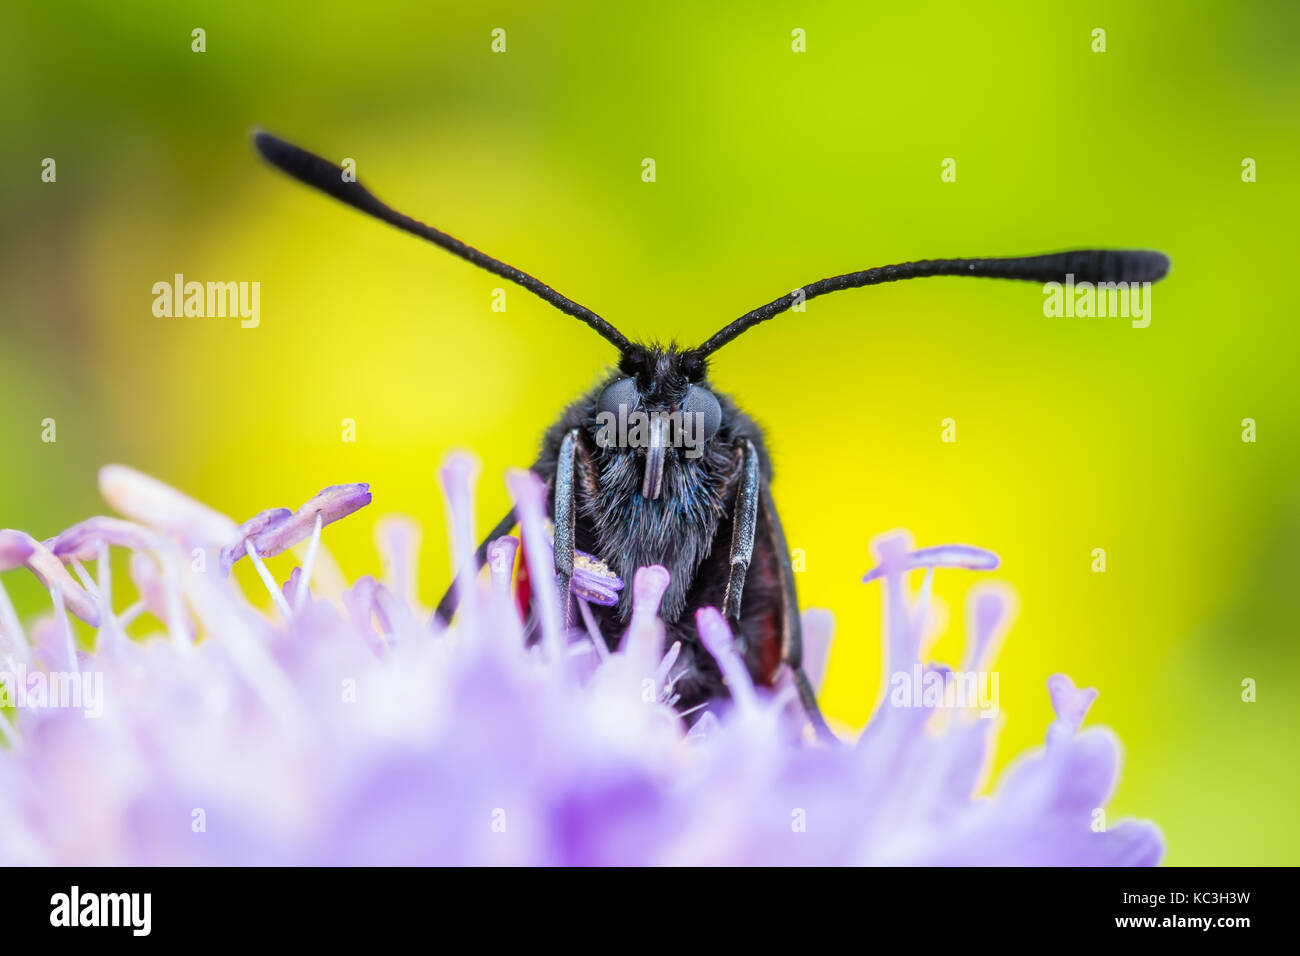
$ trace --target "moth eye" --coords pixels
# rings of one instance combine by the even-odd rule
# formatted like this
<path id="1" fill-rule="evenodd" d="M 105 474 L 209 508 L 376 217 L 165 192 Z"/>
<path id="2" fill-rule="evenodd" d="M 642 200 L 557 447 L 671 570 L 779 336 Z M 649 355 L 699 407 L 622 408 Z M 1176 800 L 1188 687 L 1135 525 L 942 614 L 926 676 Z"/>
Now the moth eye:
<path id="1" fill-rule="evenodd" d="M 697 385 L 691 384 L 688 389 L 681 405 L 682 412 L 687 415 L 702 415 L 703 434 L 702 440 L 709 441 L 720 427 L 722 414 L 720 405 L 716 397 L 707 390 Z"/>
<path id="2" fill-rule="evenodd" d="M 639 395 L 635 378 L 628 377 L 614 382 L 605 388 L 598 399 L 597 406 L 598 412 L 612 414 L 616 416 L 624 416 L 636 408 L 639 402 Z"/>

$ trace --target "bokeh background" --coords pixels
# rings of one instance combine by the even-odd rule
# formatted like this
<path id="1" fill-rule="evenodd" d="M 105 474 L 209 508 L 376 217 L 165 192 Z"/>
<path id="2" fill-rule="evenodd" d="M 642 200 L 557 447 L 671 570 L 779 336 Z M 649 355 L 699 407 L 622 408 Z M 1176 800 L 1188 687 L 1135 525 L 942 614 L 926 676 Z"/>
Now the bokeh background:
<path id="1" fill-rule="evenodd" d="M 847 726 L 865 722 L 880 682 L 879 591 L 860 584 L 874 534 L 907 527 L 921 545 L 963 540 L 997 550 L 1021 608 L 1000 660 L 1003 728 L 997 766 L 1040 740 L 1051 714 L 1043 682 L 1056 670 L 1101 690 L 1091 720 L 1114 727 L 1125 743 L 1125 766 L 1111 814 L 1150 816 L 1166 831 L 1169 864 L 1300 863 L 1295 737 L 1300 721 L 1297 325 L 1292 295 L 1300 146 L 1300 9 L 1289 3 L 723 4 L 489 3 L 13 3 L 0 10 L 0 522 L 44 537 L 103 508 L 94 483 L 99 464 L 129 462 L 242 519 L 272 504 L 295 507 L 327 483 L 371 481 L 375 505 L 327 531 L 326 542 L 350 575 L 376 571 L 372 523 L 382 512 L 406 512 L 424 523 L 422 596 L 434 601 L 449 573 L 436 466 L 449 449 L 468 446 L 482 458 L 481 529 L 507 509 L 502 470 L 532 462 L 542 430 L 612 359 L 592 332 L 511 286 L 505 314 L 490 311 L 494 277 L 320 197 L 261 166 L 247 144 L 257 124 L 333 158 L 354 157 L 362 181 L 399 207 L 537 275 L 637 336 L 699 341 L 739 313 L 822 276 L 918 257 L 1028 253 L 1091 245 L 1162 248 L 1175 262 L 1143 331 L 1122 320 L 1045 318 L 1036 286 L 943 278 L 834 295 L 751 332 L 717 356 L 713 378 L 768 427 L 788 541 L 806 553 L 801 602 L 833 609 L 839 625 L 824 698 L 827 713 Z M 234 319 L 155 319 L 150 286 L 179 272 L 198 280 L 261 282 L 261 327 L 244 331 Z M 957 659 L 970 573 L 947 572 L 935 588 L 953 623 L 936 653 Z M 4 581 L 27 614 L 44 608 L 36 584 L 14 573 Z M 57 159 L 57 183 L 40 182 L 42 158 Z M 942 419 L 956 420 L 958 442 L 940 442 Z M 57 443 L 41 442 L 42 419 L 57 420 Z M 192 28 L 206 29 L 206 53 L 191 52 Z M 1092 573 L 1092 549 L 1106 548 L 1107 572 Z M 1257 160 L 1258 182 L 1241 181 L 1244 157 Z M 507 53 L 490 52 L 495 27 L 506 29 Z M 941 183 L 940 163 L 955 158 L 957 182 Z M 806 30 L 807 53 L 791 52 L 792 29 Z M 1242 419 L 1257 420 L 1258 441 L 1242 442 Z M 1242 679 L 1257 681 L 1258 701 L 1242 703 Z M 342 442 L 342 419 L 356 420 L 357 442 Z M 657 182 L 640 179 L 645 157 L 657 161 Z M 1106 53 L 1091 52 L 1096 27 L 1106 29 Z"/>

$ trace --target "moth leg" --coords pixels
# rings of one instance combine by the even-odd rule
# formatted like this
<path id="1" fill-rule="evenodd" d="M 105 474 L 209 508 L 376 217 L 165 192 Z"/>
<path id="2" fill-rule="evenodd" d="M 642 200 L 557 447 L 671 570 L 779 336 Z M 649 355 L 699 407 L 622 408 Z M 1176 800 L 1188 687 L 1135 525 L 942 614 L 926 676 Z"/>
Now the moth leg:
<path id="1" fill-rule="evenodd" d="M 802 631 L 792 566 L 789 551 L 781 523 L 773 502 L 769 486 L 764 482 L 761 489 L 763 512 L 769 532 L 770 542 L 779 567 L 784 595 L 784 629 L 783 658 L 790 670 L 802 705 L 819 739 L 831 743 L 838 743 L 838 739 L 827 725 L 819 707 L 813 687 L 802 666 Z"/>
<path id="2" fill-rule="evenodd" d="M 758 456 L 752 442 L 745 440 L 744 444 L 740 485 L 737 492 L 733 521 L 729 576 L 724 598 L 724 615 L 734 625 L 739 623 L 743 593 L 747 572 L 752 559 L 760 496 L 760 478 Z"/>
<path id="3" fill-rule="evenodd" d="M 474 557 L 476 574 L 486 563 L 487 548 L 492 541 L 508 533 L 514 527 L 516 520 L 512 509 L 498 523 L 481 543 L 475 553 Z M 440 601 L 434 613 L 434 618 L 444 626 L 448 625 L 457 608 L 458 596 L 454 578 L 452 583 Z"/>
<path id="4" fill-rule="evenodd" d="M 574 625 L 574 605 L 570 589 L 574 566 L 575 541 L 574 536 L 575 514 L 574 477 L 577 428 L 564 435 L 559 448 L 554 484 L 554 557 L 556 581 L 560 603 L 563 624 L 566 629 Z"/>

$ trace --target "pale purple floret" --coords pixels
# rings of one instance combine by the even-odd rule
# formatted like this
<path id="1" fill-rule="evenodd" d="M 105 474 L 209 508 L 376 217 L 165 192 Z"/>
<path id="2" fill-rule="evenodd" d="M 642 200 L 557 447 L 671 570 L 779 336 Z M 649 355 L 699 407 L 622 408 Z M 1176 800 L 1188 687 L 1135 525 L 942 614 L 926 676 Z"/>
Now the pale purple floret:
<path id="1" fill-rule="evenodd" d="M 291 515 L 286 514 L 279 521 L 273 516 L 279 512 L 264 512 L 257 517 L 265 519 L 267 526 L 251 537 L 253 547 L 261 557 L 272 557 L 311 537 L 318 521 L 323 526 L 350 515 L 371 502 L 372 497 L 367 483 L 353 483 L 327 487 Z"/>
<path id="2" fill-rule="evenodd" d="M 785 674 L 774 693 L 752 685 L 727 622 L 714 608 L 698 611 L 697 628 L 727 679 L 734 700 L 699 713 L 690 732 L 670 706 L 688 656 L 666 643 L 657 608 L 670 580 L 664 567 L 639 568 L 632 581 L 632 617 L 615 650 L 592 654 L 587 634 L 566 631 L 559 622 L 541 479 L 519 471 L 510 476 L 533 593 L 543 612 L 543 647 L 530 646 L 509 589 L 518 542 L 506 536 L 489 547 L 489 581 L 469 578 L 462 612 L 447 630 L 424 626 L 428 616 L 403 593 L 411 579 L 411 533 L 385 534 L 387 584 L 365 575 L 336 595 L 316 586 L 290 617 L 256 610 L 229 579 L 176 561 L 168 543 L 132 554 L 141 635 L 125 641 L 101 627 L 91 656 L 71 653 L 57 616 L 30 627 L 38 663 L 103 673 L 103 716 L 88 720 L 76 709 L 17 709 L 0 755 L 0 864 L 142 865 L 301 864 L 862 864 L 1145 865 L 1160 862 L 1164 842 L 1152 823 L 1103 818 L 1120 766 L 1118 741 L 1108 730 L 1081 726 L 1094 695 L 1056 674 L 1047 682 L 1056 716 L 1042 748 L 1020 756 L 990 788 L 985 781 L 995 721 L 932 701 L 901 707 L 884 694 L 860 736 L 838 726 L 844 745 L 817 744 Z M 985 566 L 988 560 L 949 548 L 914 551 L 903 535 L 877 541 L 886 599 L 886 673 L 954 674 L 922 656 L 925 587 L 916 601 L 907 581 L 912 567 Z M 233 542 L 241 529 L 199 519 L 176 491 L 151 502 L 148 483 L 129 477 L 137 516 L 162 538 L 193 541 L 221 528 Z M 964 669 L 990 667 L 1009 615 L 1009 595 L 979 588 L 971 593 Z M 444 469 L 459 554 L 473 548 L 471 469 Z M 830 614 L 804 614 L 805 661 L 816 688 L 830 647 Z M 0 570 L 38 557 L 42 545 L 0 533 Z M 296 599 L 311 571 L 295 568 L 281 601 Z M 101 591 L 98 601 L 114 623 L 124 616 Z M 1 628 L 30 648 L 0 607 Z M 59 602 L 75 580 L 51 584 Z"/>
<path id="3" fill-rule="evenodd" d="M 570 592 L 592 604 L 603 606 L 616 606 L 619 599 L 618 592 L 624 588 L 624 582 L 606 563 L 596 556 L 574 548 L 574 568 L 570 584 Z M 554 549 L 554 528 L 548 520 L 545 524 L 545 538 L 553 553 Z"/>
<path id="4" fill-rule="evenodd" d="M 286 508 L 272 508 L 263 511 L 239 525 L 238 535 L 234 541 L 222 548 L 220 555 L 220 562 L 223 573 L 229 573 L 234 564 L 246 555 L 246 545 L 252 542 L 260 535 L 274 527 L 281 525 L 292 517 L 293 512 Z"/>
<path id="5" fill-rule="evenodd" d="M 1057 674 L 1049 678 L 1047 684 L 1051 700 L 1057 719 L 1048 729 L 1048 742 L 1072 738 L 1078 731 L 1092 703 L 1098 697 L 1098 692 L 1092 688 L 1078 689 L 1067 675 Z"/>
<path id="6" fill-rule="evenodd" d="M 532 585 L 531 590 L 540 623 L 542 642 L 554 662 L 562 653 L 562 639 L 559 603 L 555 585 L 553 545 L 548 545 L 545 484 L 532 471 L 512 470 L 506 474 L 507 488 L 513 500 L 521 531 L 522 545 Z M 449 500 L 455 500 L 454 495 L 449 494 Z"/>
<path id="7" fill-rule="evenodd" d="M 27 556 L 23 562 L 50 592 L 56 607 L 56 614 L 61 614 L 64 608 L 92 627 L 99 627 L 100 615 L 94 599 L 67 571 L 61 559 L 45 544 L 22 532 L 10 532 L 5 534 L 21 536 L 21 542 L 12 544 L 11 549 L 15 554 L 24 547 L 27 551 Z"/>
<path id="8" fill-rule="evenodd" d="M 125 612 L 120 620 L 123 627 L 140 614 L 147 611 L 160 621 L 166 622 L 191 641 L 197 632 L 193 618 L 181 599 L 179 591 L 174 584 L 170 584 L 154 556 L 142 551 L 136 551 L 131 557 L 129 568 L 130 576 L 139 596 L 139 601 Z"/>
<path id="9" fill-rule="evenodd" d="M 519 544 L 518 539 L 508 535 L 493 540 L 488 545 L 486 559 L 495 593 L 508 598 Z"/>
<path id="10" fill-rule="evenodd" d="M 900 565 L 900 570 L 909 570 L 914 568 L 931 567 L 961 568 L 975 570 L 992 570 L 998 568 L 999 558 L 993 552 L 967 545 L 953 544 L 930 547 L 908 552 Z M 865 583 L 884 577 L 886 573 L 885 565 L 881 564 L 867 572 L 862 579 Z"/>
<path id="11" fill-rule="evenodd" d="M 722 615 L 716 608 L 706 607 L 696 612 L 697 631 L 704 646 L 718 665 L 738 708 L 743 712 L 756 707 L 755 689 L 729 627 Z"/>
<path id="12" fill-rule="evenodd" d="M 106 465 L 99 472 L 99 489 L 105 501 L 124 516 L 190 546 L 219 546 L 232 539 L 238 528 L 231 519 L 154 478 L 123 465 Z"/>
<path id="13" fill-rule="evenodd" d="M 32 554 L 34 549 L 32 539 L 24 533 L 9 529 L 0 529 L 0 572 L 14 569 L 23 566 Z"/>
<path id="14" fill-rule="evenodd" d="M 1 582 L 0 585 L 0 662 L 25 662 L 31 657 L 24 632 L 13 605 Z M 33 541 L 27 534 L 13 530 L 0 529 L 0 573 L 23 567 L 34 551 Z"/>
<path id="15" fill-rule="evenodd" d="M 633 628 L 640 626 L 649 626 L 658 610 L 661 601 L 669 586 L 670 576 L 666 568 L 659 565 L 639 568 L 633 580 L 633 607 L 631 624 Z"/>
<path id="16" fill-rule="evenodd" d="M 110 545 L 140 551 L 155 549 L 158 545 L 157 537 L 145 528 L 133 522 L 97 515 L 69 527 L 48 543 L 52 552 L 66 562 L 75 558 L 82 561 L 95 560 L 99 555 L 101 546 Z"/>
<path id="17" fill-rule="evenodd" d="M 473 544 L 461 517 L 472 513 L 469 484 L 477 474 L 477 465 L 467 456 L 453 453 L 440 472 L 448 503 L 453 539 L 464 541 L 456 548 L 455 565 L 464 570 L 472 565 Z M 570 582 L 570 593 L 593 605 L 616 606 L 625 583 L 606 563 L 596 556 L 575 548 L 573 573 Z M 540 516 L 541 537 L 554 553 L 554 526 L 545 516 L 544 487 L 531 480 L 535 478 L 531 473 L 518 473 L 510 478 L 512 493 L 524 495 L 526 507 Z M 489 552 L 489 563 L 496 575 L 505 574 L 507 566 L 512 567 L 515 555 L 513 549 L 509 556 L 509 565 L 503 564 L 504 555 L 498 554 L 495 560 Z"/>
<path id="18" fill-rule="evenodd" d="M 574 569 L 571 581 L 571 592 L 592 604 L 604 606 L 615 606 L 618 602 L 618 593 L 624 586 L 622 580 L 603 562 L 594 556 L 575 548 Z"/>

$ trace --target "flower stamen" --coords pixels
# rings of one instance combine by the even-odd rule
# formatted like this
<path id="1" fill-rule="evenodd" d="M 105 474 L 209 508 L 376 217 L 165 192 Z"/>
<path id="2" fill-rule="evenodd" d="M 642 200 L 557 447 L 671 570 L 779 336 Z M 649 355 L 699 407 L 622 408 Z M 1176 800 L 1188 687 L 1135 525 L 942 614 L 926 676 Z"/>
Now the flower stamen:
<path id="1" fill-rule="evenodd" d="M 308 543 L 299 578 L 293 608 L 295 614 L 300 611 L 308 595 L 311 576 L 315 563 L 323 525 L 322 516 L 318 513 L 315 518 L 313 531 Z"/>
<path id="2" fill-rule="evenodd" d="M 292 618 L 292 611 L 284 595 L 267 568 L 261 557 L 254 548 L 250 540 L 244 540 L 245 551 L 260 577 L 269 594 L 286 621 Z"/>

